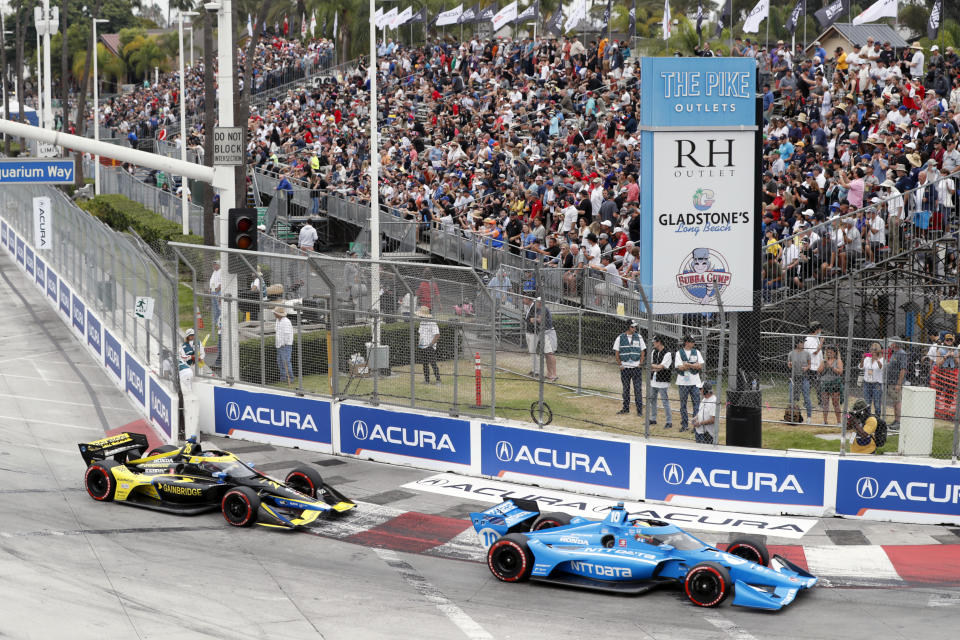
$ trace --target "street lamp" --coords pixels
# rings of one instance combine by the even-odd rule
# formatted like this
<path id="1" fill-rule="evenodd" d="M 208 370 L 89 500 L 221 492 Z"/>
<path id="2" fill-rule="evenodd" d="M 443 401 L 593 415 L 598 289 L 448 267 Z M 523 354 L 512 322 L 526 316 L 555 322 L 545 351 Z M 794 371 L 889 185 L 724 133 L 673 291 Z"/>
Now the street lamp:
<path id="1" fill-rule="evenodd" d="M 189 38 L 190 44 L 190 66 L 192 70 L 194 66 L 194 47 L 193 34 L 194 30 L 192 25 L 188 25 L 184 27 L 190 34 Z"/>
<path id="2" fill-rule="evenodd" d="M 185 100 L 184 40 L 184 17 L 199 15 L 195 12 L 179 11 L 179 85 L 180 93 L 179 97 L 180 107 L 180 134 L 181 160 L 186 162 L 187 156 L 187 146 Z M 184 235 L 190 234 L 189 219 L 189 204 L 187 198 L 188 189 L 186 176 L 181 176 L 181 201 L 182 231 Z"/>
<path id="3" fill-rule="evenodd" d="M 93 66 L 93 103 L 94 125 L 94 140 L 99 142 L 99 96 L 98 55 L 98 47 L 97 24 L 108 23 L 108 19 L 100 19 L 92 18 Z M 98 154 L 94 156 L 94 179 L 95 195 L 101 194 L 101 188 L 99 176 L 100 170 L 100 158 Z"/>

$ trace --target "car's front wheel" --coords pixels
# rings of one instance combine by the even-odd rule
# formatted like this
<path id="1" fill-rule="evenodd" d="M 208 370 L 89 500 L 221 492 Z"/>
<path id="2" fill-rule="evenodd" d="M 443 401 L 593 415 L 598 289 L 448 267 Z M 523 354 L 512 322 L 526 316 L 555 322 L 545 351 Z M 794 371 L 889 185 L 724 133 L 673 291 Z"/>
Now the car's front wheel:
<path id="1" fill-rule="evenodd" d="M 260 505 L 260 497 L 252 488 L 241 486 L 229 490 L 224 495 L 221 502 L 221 509 L 224 517 L 231 526 L 246 527 L 255 523 Z"/>
<path id="2" fill-rule="evenodd" d="M 291 488 L 311 498 L 319 498 L 318 494 L 323 486 L 323 481 L 321 475 L 314 469 L 302 466 L 294 469 L 285 477 L 285 484 Z"/>
<path id="3" fill-rule="evenodd" d="M 733 587 L 732 580 L 727 569 L 718 563 L 710 562 L 702 562 L 691 568 L 687 573 L 684 583 L 684 588 L 687 596 L 695 605 L 703 607 L 715 607 L 728 597 Z"/>
<path id="4" fill-rule="evenodd" d="M 770 555 L 768 550 L 765 545 L 761 542 L 746 538 L 733 540 L 727 547 L 727 552 L 731 554 L 750 561 L 764 566 L 768 566 L 770 561 Z"/>
<path id="5" fill-rule="evenodd" d="M 528 579 L 533 567 L 533 555 L 528 546 L 525 537 L 521 534 L 508 534 L 492 544 L 488 551 L 488 567 L 497 579 L 507 582 L 520 582 Z"/>

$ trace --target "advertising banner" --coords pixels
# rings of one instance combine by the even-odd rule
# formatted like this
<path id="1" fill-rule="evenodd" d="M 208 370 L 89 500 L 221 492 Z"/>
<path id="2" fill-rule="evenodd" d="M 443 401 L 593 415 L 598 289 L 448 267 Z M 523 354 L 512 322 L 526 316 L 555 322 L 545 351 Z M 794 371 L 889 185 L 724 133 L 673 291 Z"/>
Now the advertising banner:
<path id="1" fill-rule="evenodd" d="M 686 497 L 719 500 L 822 507 L 824 503 L 825 463 L 823 459 L 726 453 L 721 451 L 677 448 L 648 445 L 646 449 L 646 499 L 670 501 L 678 497 Z"/>
<path id="2" fill-rule="evenodd" d="M 960 467 L 943 467 L 862 460 L 840 459 L 837 482 L 836 509 L 837 514 L 855 516 L 866 516 L 879 519 L 894 519 L 894 515 L 907 513 L 915 515 L 914 521 L 936 523 L 945 522 L 960 523 Z M 902 516 L 897 515 L 896 520 L 903 520 Z"/>
<path id="3" fill-rule="evenodd" d="M 34 244 L 38 251 L 45 251 L 52 248 L 52 210 L 50 197 L 44 196 L 33 197 Z"/>
<path id="4" fill-rule="evenodd" d="M 23 265 L 25 260 L 25 244 L 23 239 L 17 236 L 16 241 L 16 261 Z"/>
<path id="5" fill-rule="evenodd" d="M 87 332 L 87 340 L 88 344 L 95 352 L 99 356 L 102 352 L 102 329 L 100 321 L 90 312 L 88 311 L 86 320 Z"/>
<path id="6" fill-rule="evenodd" d="M 754 245 L 754 132 L 722 132 L 654 132 L 653 147 L 657 161 L 653 175 L 655 190 L 653 194 L 652 241 L 653 299 L 656 313 L 680 313 L 692 310 L 703 311 L 718 309 L 718 296 L 727 311 L 752 309 L 752 294 L 754 253 L 742 249 Z"/>
<path id="7" fill-rule="evenodd" d="M 214 388 L 214 413 L 216 433 L 232 435 L 235 431 L 242 431 L 329 444 L 331 440 L 330 401 L 301 398 L 219 387 Z"/>
<path id="8" fill-rule="evenodd" d="M 68 285 L 61 279 L 60 283 L 59 304 L 60 309 L 69 319 L 71 316 L 71 293 Z"/>
<path id="9" fill-rule="evenodd" d="M 104 332 L 104 362 L 108 371 L 112 372 L 118 382 L 123 380 L 122 372 L 121 355 L 122 351 L 118 340 L 112 335 L 110 331 L 105 329 Z"/>
<path id="10" fill-rule="evenodd" d="M 78 296 L 74 294 L 72 297 L 72 324 L 81 334 L 85 334 L 85 324 L 86 312 L 85 305 Z"/>
<path id="11" fill-rule="evenodd" d="M 35 259 L 35 278 L 36 284 L 42 292 L 46 289 L 46 268 L 45 264 L 41 258 L 38 255 Z"/>
<path id="12" fill-rule="evenodd" d="M 129 352 L 125 352 L 125 362 L 124 367 L 126 374 L 126 391 L 136 399 L 142 406 L 146 407 L 146 382 L 144 369 Z"/>
<path id="13" fill-rule="evenodd" d="M 27 274 L 33 276 L 35 273 L 35 258 L 33 249 L 28 245 L 25 248 L 25 267 Z"/>
<path id="14" fill-rule="evenodd" d="M 58 297 L 58 277 L 52 270 L 48 270 L 46 277 L 47 294 L 52 301 L 56 304 Z"/>
<path id="15" fill-rule="evenodd" d="M 345 453 L 359 455 L 365 450 L 466 465 L 471 463 L 470 421 L 343 404 L 340 408 L 340 449 Z"/>
<path id="16" fill-rule="evenodd" d="M 0 220 L 0 244 L 7 248 L 8 241 L 7 240 L 8 226 L 5 220 Z"/>
<path id="17" fill-rule="evenodd" d="M 630 443 L 581 437 L 484 423 L 481 427 L 481 474 L 500 477 L 513 473 L 625 489 L 630 489 Z"/>
<path id="18" fill-rule="evenodd" d="M 755 60 L 747 58 L 643 57 L 641 61 L 642 94 L 644 98 L 641 104 L 641 125 L 648 127 L 685 127 L 704 128 L 755 124 L 756 72 Z"/>
<path id="19" fill-rule="evenodd" d="M 155 378 L 150 377 L 150 416 L 152 421 L 163 429 L 166 435 L 170 438 L 172 429 L 171 415 L 172 415 L 171 397 Z"/>

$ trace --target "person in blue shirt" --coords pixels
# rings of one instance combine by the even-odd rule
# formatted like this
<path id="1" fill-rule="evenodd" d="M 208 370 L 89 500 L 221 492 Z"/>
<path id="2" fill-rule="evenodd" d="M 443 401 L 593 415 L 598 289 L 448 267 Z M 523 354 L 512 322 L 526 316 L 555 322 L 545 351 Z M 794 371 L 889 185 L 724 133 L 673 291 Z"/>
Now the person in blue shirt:
<path id="1" fill-rule="evenodd" d="M 813 44 L 814 47 L 816 47 L 815 52 L 815 56 L 819 57 L 821 62 L 827 61 L 827 55 L 825 50 L 819 41 L 815 41 Z"/>
<path id="2" fill-rule="evenodd" d="M 779 147 L 780 158 L 786 163 L 788 163 L 792 157 L 794 152 L 794 147 L 788 138 L 784 137 Z"/>
<path id="3" fill-rule="evenodd" d="M 775 101 L 775 97 L 769 84 L 763 84 L 763 108 L 764 120 L 767 122 L 772 112 L 772 108 Z"/>
<path id="4" fill-rule="evenodd" d="M 282 205 L 284 211 L 284 215 L 289 216 L 289 206 L 293 196 L 293 187 L 289 180 L 289 173 L 284 173 L 281 178 L 281 179 L 276 188 L 275 191 L 280 192 L 286 196 L 286 201 Z M 279 192 L 278 195 L 282 195 Z"/>

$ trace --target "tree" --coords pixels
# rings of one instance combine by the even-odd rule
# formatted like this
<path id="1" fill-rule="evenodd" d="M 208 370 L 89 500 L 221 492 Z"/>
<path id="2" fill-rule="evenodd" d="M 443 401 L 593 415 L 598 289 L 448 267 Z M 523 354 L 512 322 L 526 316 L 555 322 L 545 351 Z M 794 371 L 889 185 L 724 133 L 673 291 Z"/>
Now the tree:
<path id="1" fill-rule="evenodd" d="M 155 39 L 139 36 L 123 48 L 123 54 L 127 59 L 129 67 L 136 75 L 146 79 L 154 68 L 158 67 L 164 71 L 168 70 L 168 58 Z"/>

